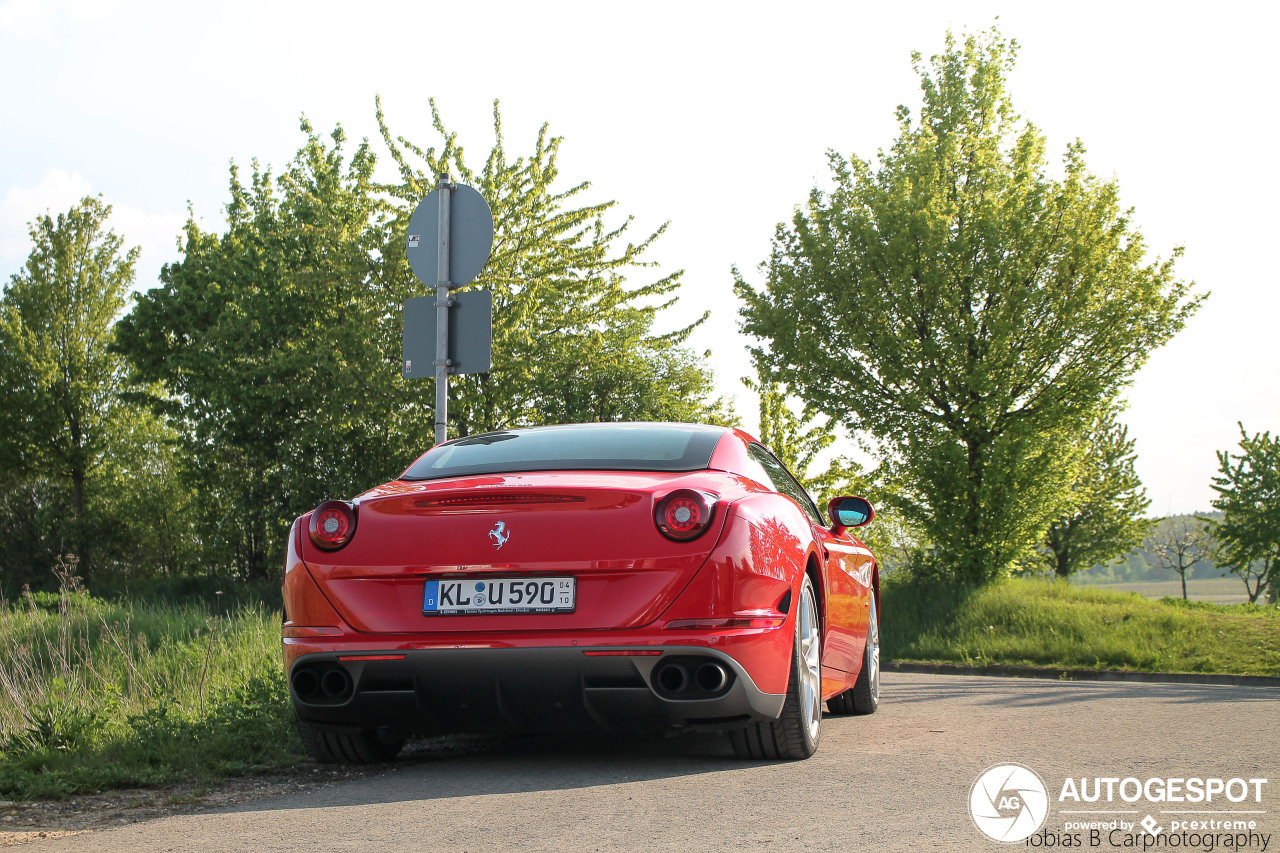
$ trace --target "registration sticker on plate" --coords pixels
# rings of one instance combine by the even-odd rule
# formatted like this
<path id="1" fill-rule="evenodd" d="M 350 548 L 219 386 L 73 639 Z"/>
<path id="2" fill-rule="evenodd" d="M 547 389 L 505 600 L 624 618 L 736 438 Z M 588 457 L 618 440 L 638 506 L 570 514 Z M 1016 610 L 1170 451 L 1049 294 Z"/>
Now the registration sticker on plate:
<path id="1" fill-rule="evenodd" d="M 563 613 L 573 612 L 576 605 L 576 579 L 572 577 L 502 578 L 431 580 L 425 581 L 423 611 L 427 615 Z"/>

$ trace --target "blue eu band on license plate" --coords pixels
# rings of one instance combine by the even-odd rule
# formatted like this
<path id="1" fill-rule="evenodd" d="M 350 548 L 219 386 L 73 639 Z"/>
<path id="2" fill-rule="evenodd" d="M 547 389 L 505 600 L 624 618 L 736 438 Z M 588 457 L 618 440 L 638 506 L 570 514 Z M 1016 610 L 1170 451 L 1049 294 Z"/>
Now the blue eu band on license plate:
<path id="1" fill-rule="evenodd" d="M 572 577 L 472 578 L 426 581 L 424 586 L 423 613 L 429 615 L 513 614 L 569 613 L 574 611 L 576 604 L 576 579 Z"/>

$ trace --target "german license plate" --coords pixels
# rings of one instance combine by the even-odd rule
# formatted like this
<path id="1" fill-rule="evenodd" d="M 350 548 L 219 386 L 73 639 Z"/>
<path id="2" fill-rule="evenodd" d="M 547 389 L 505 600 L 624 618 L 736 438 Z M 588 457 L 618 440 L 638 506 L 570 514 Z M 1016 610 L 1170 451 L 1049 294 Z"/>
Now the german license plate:
<path id="1" fill-rule="evenodd" d="M 427 615 L 436 615 L 560 613 L 573 612 L 576 605 L 576 579 L 572 577 L 502 578 L 431 580 L 425 582 L 423 612 Z"/>

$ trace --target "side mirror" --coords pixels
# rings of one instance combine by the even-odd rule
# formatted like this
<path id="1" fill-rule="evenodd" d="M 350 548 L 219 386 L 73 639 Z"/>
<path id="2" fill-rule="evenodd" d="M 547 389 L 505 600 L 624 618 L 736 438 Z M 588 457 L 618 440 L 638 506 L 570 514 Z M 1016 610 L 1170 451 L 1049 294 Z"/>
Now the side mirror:
<path id="1" fill-rule="evenodd" d="M 828 512 L 833 525 L 837 533 L 841 529 L 851 527 L 860 527 L 869 523 L 874 517 L 874 510 L 869 501 L 862 497 L 850 496 L 841 496 L 831 500 L 828 505 Z"/>

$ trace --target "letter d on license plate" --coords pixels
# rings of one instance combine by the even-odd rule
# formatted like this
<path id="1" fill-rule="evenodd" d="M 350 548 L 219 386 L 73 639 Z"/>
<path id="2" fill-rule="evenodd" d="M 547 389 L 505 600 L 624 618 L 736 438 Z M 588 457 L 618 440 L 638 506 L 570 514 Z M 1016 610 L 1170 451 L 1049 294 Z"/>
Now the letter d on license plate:
<path id="1" fill-rule="evenodd" d="M 468 578 L 425 581 L 422 613 L 429 615 L 504 614 L 535 613 L 572 613 L 576 606 L 576 577 Z"/>

